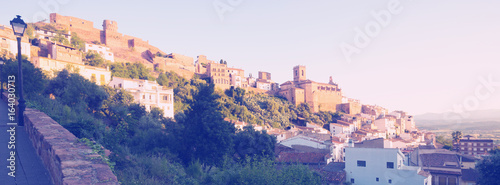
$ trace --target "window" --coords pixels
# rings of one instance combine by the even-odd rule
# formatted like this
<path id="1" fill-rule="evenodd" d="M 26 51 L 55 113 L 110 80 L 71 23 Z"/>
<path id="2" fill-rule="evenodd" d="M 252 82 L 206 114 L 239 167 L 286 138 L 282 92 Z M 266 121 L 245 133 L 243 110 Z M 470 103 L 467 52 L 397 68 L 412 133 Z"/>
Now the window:
<path id="1" fill-rule="evenodd" d="M 455 177 L 448 177 L 448 185 L 456 185 L 457 183 L 457 178 Z"/>
<path id="2" fill-rule="evenodd" d="M 96 75 L 95 74 L 91 74 L 91 82 L 94 82 L 95 84 L 96 80 Z"/>
<path id="3" fill-rule="evenodd" d="M 358 160 L 357 162 L 357 166 L 360 167 L 366 167 L 366 161 L 364 161 Z"/>
<path id="4" fill-rule="evenodd" d="M 351 183 L 355 183 L 355 182 L 354 178 L 351 178 Z"/>
<path id="5" fill-rule="evenodd" d="M 100 81 L 101 85 L 105 85 L 106 80 L 105 82 L 105 76 L 106 75 L 102 74 L 100 76 Z"/>
<path id="6" fill-rule="evenodd" d="M 389 178 L 388 183 L 391 184 L 392 182 L 391 178 L 390 180 Z"/>
<path id="7" fill-rule="evenodd" d="M 379 182 L 379 178 L 377 176 L 376 178 L 376 182 Z"/>
<path id="8" fill-rule="evenodd" d="M 143 99 L 145 99 L 145 95 L 143 95 Z"/>
<path id="9" fill-rule="evenodd" d="M 394 169 L 394 163 L 392 162 L 387 162 L 387 168 Z"/>

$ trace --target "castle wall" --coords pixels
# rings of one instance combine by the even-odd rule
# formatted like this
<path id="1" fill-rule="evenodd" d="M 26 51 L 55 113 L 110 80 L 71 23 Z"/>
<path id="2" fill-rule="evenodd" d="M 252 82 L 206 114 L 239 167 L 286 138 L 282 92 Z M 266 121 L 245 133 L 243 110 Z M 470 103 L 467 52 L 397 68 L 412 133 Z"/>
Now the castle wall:
<path id="1" fill-rule="evenodd" d="M 118 32 L 118 26 L 116 21 L 108 20 L 104 20 L 102 26 L 102 30 L 95 28 L 92 21 L 82 19 L 69 16 L 64 16 L 54 13 L 50 14 L 50 23 L 60 25 L 75 33 L 86 42 L 90 43 L 93 41 L 98 41 L 104 44 L 109 47 L 116 48 L 133 48 L 137 51 L 142 52 L 150 49 L 153 54 L 161 50 L 155 47 L 150 45 L 148 41 L 145 41 L 139 38 L 127 35 L 122 34 Z"/>
<path id="2" fill-rule="evenodd" d="M 91 21 L 69 16 L 63 16 L 59 14 L 55 13 L 51 13 L 50 16 L 50 23 L 59 25 L 64 27 L 69 31 L 77 33 L 78 37 L 85 41 L 85 42 L 89 42 L 96 41 L 103 42 L 101 39 L 101 30 L 94 28 L 93 22 Z"/>

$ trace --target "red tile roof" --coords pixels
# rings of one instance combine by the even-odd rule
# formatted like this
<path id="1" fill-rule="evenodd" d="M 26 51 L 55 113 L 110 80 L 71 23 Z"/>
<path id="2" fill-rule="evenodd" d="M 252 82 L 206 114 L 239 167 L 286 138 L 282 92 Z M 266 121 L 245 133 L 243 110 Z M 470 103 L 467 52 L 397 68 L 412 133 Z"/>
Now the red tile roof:
<path id="1" fill-rule="evenodd" d="M 329 154 L 322 153 L 304 152 L 305 153 L 289 152 L 281 152 L 278 156 L 277 161 L 276 159 L 277 162 L 286 163 L 292 163 L 313 164 L 324 164 L 326 163 L 325 156 Z"/>

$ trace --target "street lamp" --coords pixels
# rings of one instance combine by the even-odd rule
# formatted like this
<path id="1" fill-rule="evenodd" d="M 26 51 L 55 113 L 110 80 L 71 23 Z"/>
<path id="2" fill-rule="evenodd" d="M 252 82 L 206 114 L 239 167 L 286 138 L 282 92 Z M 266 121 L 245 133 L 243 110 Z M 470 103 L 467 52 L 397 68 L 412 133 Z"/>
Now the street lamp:
<path id="1" fill-rule="evenodd" d="M 4 96 L 3 95 L 3 82 L 4 80 L 2 76 L 4 61 L 0 60 L 0 77 L 2 77 L 0 80 L 0 97 Z M 2 99 L 1 97 L 0 99 Z"/>
<path id="2" fill-rule="evenodd" d="M 16 15 L 18 16 L 11 21 L 10 22 L 14 33 L 17 37 L 18 47 L 18 68 L 19 88 L 19 93 L 20 97 L 19 102 L 18 108 L 19 106 L 18 121 L 18 126 L 24 126 L 24 118 L 23 116 L 25 108 L 25 101 L 23 97 L 23 82 L 22 65 L 21 44 L 21 40 L 24 34 L 27 24 L 22 20 L 20 15 Z"/>

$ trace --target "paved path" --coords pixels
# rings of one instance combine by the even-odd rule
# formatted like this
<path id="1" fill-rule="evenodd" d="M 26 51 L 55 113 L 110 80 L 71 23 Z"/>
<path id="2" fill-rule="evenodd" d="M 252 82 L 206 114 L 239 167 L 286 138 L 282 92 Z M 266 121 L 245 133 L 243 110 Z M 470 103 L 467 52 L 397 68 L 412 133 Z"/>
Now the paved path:
<path id="1" fill-rule="evenodd" d="M 15 139 L 17 151 L 15 157 L 16 166 L 15 173 L 15 177 L 8 176 L 10 169 L 8 168 L 9 164 L 7 160 L 10 156 L 10 149 L 8 149 L 10 133 L 8 131 L 11 127 L 7 125 L 8 121 L 7 110 L 8 106 L 5 102 L 0 100 L 0 185 L 52 185 L 49 173 L 43 164 L 40 158 L 37 154 L 23 126 L 14 128 L 16 132 Z"/>

